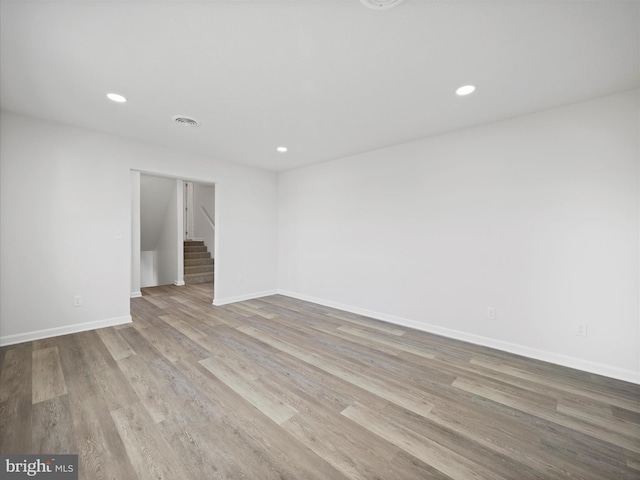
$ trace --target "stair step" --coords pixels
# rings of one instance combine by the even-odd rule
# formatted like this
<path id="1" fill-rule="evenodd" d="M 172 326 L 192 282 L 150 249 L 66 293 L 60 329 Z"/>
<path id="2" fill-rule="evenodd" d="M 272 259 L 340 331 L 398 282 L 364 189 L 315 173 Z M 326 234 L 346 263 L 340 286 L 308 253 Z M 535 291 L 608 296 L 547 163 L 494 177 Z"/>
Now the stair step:
<path id="1" fill-rule="evenodd" d="M 184 259 L 193 259 L 210 258 L 211 255 L 210 252 L 195 252 L 193 253 L 184 253 Z"/>
<path id="2" fill-rule="evenodd" d="M 196 259 L 184 259 L 184 267 L 202 265 L 213 265 L 215 259 L 211 258 L 198 258 Z"/>
<path id="3" fill-rule="evenodd" d="M 184 241 L 183 249 L 184 253 L 184 282 L 187 284 L 212 283 L 214 278 L 214 260 L 203 241 L 198 240 Z"/>
<path id="4" fill-rule="evenodd" d="M 184 274 L 207 273 L 213 273 L 214 269 L 214 265 L 212 264 L 213 263 L 204 265 L 186 266 L 185 264 L 184 270 Z"/>
<path id="5" fill-rule="evenodd" d="M 191 284 L 206 283 L 213 282 L 213 273 L 197 273 L 193 274 L 184 274 L 184 282 L 187 284 Z"/>
<path id="6" fill-rule="evenodd" d="M 185 245 L 184 248 L 184 253 L 206 252 L 208 251 L 206 246 L 202 245 L 191 246 Z"/>
<path id="7" fill-rule="evenodd" d="M 201 241 L 187 240 L 185 241 L 184 242 L 184 246 L 202 246 L 204 245 L 204 241 L 200 240 Z"/>

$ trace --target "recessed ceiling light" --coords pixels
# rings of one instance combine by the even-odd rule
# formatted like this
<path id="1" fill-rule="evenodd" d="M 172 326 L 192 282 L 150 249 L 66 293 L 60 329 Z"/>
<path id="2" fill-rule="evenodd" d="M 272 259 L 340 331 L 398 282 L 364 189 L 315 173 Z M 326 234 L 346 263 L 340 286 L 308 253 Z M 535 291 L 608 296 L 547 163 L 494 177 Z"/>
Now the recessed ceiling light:
<path id="1" fill-rule="evenodd" d="M 283 146 L 279 146 L 278 148 L 277 146 L 277 151 L 283 153 L 288 151 L 287 147 Z"/>
<path id="2" fill-rule="evenodd" d="M 107 98 L 114 102 L 121 103 L 123 103 L 127 101 L 127 100 L 124 96 L 114 93 L 109 93 L 105 96 L 107 96 Z"/>
<path id="3" fill-rule="evenodd" d="M 391 8 L 396 6 L 405 0 L 360 0 L 362 4 L 369 8 L 379 10 Z"/>
<path id="4" fill-rule="evenodd" d="M 461 87 L 456 90 L 456 94 L 459 96 L 463 96 L 468 95 L 474 92 L 476 88 L 475 86 L 471 85 L 467 85 Z"/>

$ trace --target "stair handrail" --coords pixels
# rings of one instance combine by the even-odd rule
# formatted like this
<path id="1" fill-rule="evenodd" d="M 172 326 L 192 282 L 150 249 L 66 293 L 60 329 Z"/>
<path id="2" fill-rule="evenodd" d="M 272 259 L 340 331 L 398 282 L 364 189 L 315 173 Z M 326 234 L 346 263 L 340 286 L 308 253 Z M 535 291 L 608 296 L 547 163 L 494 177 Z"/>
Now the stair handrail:
<path id="1" fill-rule="evenodd" d="M 215 231 L 215 224 L 211 218 L 207 211 L 203 205 L 201 205 L 201 209 L 205 217 L 213 230 Z"/>

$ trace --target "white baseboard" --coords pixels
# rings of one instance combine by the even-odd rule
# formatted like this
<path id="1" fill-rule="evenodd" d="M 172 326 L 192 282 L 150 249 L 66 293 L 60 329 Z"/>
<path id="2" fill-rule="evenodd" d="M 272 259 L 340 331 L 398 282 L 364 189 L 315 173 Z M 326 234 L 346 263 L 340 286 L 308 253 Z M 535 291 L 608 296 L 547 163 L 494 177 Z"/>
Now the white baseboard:
<path id="1" fill-rule="evenodd" d="M 384 321 L 393 324 L 431 333 L 450 338 L 492 348 L 526 357 L 617 379 L 633 383 L 640 384 L 640 372 L 621 368 L 533 348 L 500 340 L 424 323 L 413 320 L 368 310 L 352 306 L 284 290 L 278 290 L 278 294 L 361 315 Z"/>
<path id="2" fill-rule="evenodd" d="M 175 286 L 184 286 L 185 284 L 185 282 L 184 281 L 180 281 L 176 280 L 174 283 Z"/>
<path id="3" fill-rule="evenodd" d="M 133 322 L 130 315 L 123 316 L 111 318 L 95 321 L 71 325 L 40 330 L 36 331 L 4 336 L 0 337 L 0 346 L 5 346 L 53 337 L 114 326 Z"/>
<path id="4" fill-rule="evenodd" d="M 137 298 L 142 297 L 142 295 L 141 291 L 136 291 L 138 292 L 131 292 L 130 297 L 131 298 Z"/>
<path id="5" fill-rule="evenodd" d="M 212 305 L 216 306 L 220 306 L 232 303 L 263 297 L 277 294 L 279 292 L 275 290 L 266 291 L 253 293 L 244 295 L 219 299 L 214 298 Z"/>

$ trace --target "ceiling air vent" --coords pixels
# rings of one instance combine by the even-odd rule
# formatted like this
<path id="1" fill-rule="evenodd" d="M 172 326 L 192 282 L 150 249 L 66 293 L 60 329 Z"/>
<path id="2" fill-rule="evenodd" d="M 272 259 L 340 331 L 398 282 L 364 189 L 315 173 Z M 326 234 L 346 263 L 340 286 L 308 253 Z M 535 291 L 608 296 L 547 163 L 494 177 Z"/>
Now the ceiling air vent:
<path id="1" fill-rule="evenodd" d="M 194 127 L 199 125 L 198 121 L 192 118 L 185 116 L 181 115 L 177 115 L 172 117 L 175 122 L 185 126 Z"/>
<path id="2" fill-rule="evenodd" d="M 362 4 L 369 8 L 379 10 L 388 9 L 397 6 L 405 0 L 360 0 Z"/>

